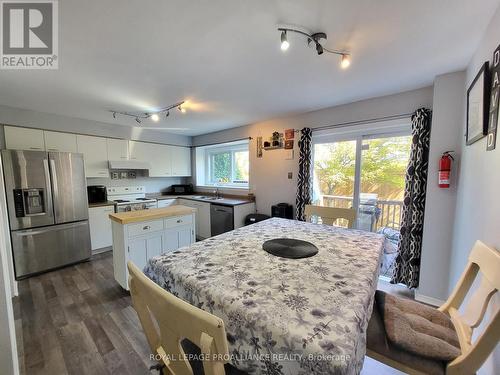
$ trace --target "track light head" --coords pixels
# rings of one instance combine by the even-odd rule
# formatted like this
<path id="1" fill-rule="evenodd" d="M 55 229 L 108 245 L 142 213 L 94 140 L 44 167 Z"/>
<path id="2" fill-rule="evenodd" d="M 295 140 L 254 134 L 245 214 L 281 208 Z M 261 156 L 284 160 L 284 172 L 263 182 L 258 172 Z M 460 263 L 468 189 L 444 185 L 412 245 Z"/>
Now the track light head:
<path id="1" fill-rule="evenodd" d="M 155 113 L 151 115 L 151 119 L 155 122 L 158 122 L 159 120 L 159 115 L 156 113 Z"/>
<path id="2" fill-rule="evenodd" d="M 316 43 L 316 50 L 318 55 L 324 54 L 322 53 L 324 52 L 323 48 L 320 43 Z"/>
<path id="3" fill-rule="evenodd" d="M 165 117 L 168 118 L 170 114 L 170 113 L 168 110 L 165 114 Z"/>
<path id="4" fill-rule="evenodd" d="M 137 117 L 136 116 L 135 121 L 140 124 L 141 122 L 141 120 Z"/>
<path id="5" fill-rule="evenodd" d="M 282 51 L 286 51 L 289 47 L 289 43 L 287 39 L 287 35 L 286 30 L 283 30 L 281 34 L 281 49 Z"/>
<path id="6" fill-rule="evenodd" d="M 344 69 L 348 68 L 350 65 L 350 56 L 346 54 L 342 54 L 341 59 L 341 68 Z"/>
<path id="7" fill-rule="evenodd" d="M 179 105 L 178 108 L 179 111 L 181 111 L 181 113 L 186 113 L 186 108 L 182 107 L 182 105 Z"/>
<path id="8" fill-rule="evenodd" d="M 115 112 L 113 112 L 113 118 L 116 119 L 116 117 L 117 113 Z"/>

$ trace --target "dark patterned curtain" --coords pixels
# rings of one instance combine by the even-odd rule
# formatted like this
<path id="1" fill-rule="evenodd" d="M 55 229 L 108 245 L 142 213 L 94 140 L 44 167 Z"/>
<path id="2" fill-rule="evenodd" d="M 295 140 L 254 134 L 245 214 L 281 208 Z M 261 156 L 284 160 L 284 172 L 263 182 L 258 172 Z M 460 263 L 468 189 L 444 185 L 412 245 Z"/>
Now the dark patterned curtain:
<path id="1" fill-rule="evenodd" d="M 311 151 L 311 146 L 312 132 L 310 128 L 303 128 L 301 131 L 301 137 L 298 144 L 300 149 L 299 162 L 298 182 L 296 200 L 296 219 L 298 220 L 305 221 L 304 210 L 304 206 L 311 203 L 311 162 L 312 158 Z"/>
<path id="2" fill-rule="evenodd" d="M 406 285 L 410 288 L 414 288 L 418 287 L 419 277 L 425 204 L 430 138 L 431 118 L 432 112 L 424 107 L 416 111 L 412 116 L 412 144 L 410 154 L 410 158 L 405 177 L 405 191 L 402 212 L 400 235 L 400 240 L 398 246 L 398 254 L 395 263 L 394 271 L 391 283 L 402 283 Z"/>

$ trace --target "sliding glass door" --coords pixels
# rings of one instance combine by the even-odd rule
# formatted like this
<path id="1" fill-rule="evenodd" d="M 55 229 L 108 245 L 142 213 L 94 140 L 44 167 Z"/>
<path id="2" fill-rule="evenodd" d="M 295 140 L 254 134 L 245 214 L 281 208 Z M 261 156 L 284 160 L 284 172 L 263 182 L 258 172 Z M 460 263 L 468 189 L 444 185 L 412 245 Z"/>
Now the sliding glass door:
<path id="1" fill-rule="evenodd" d="M 350 137 L 344 135 L 343 139 L 328 141 L 319 141 L 314 143 L 314 172 L 314 204 L 330 207 L 352 208 L 357 211 L 357 217 L 356 228 L 368 231 L 379 231 L 385 228 L 399 230 L 401 215 L 401 209 L 404 191 L 404 178 L 409 156 L 411 141 L 408 131 L 400 131 L 387 134 L 372 135 L 359 133 Z"/>
<path id="2" fill-rule="evenodd" d="M 358 228 L 369 231 L 377 231 L 383 228 L 388 228 L 399 230 L 400 226 L 402 202 L 404 195 L 405 175 L 408 162 L 411 143 L 411 136 L 390 136 L 388 137 L 366 138 L 362 140 L 361 164 L 359 181 L 360 185 L 360 195 L 358 211 Z"/>

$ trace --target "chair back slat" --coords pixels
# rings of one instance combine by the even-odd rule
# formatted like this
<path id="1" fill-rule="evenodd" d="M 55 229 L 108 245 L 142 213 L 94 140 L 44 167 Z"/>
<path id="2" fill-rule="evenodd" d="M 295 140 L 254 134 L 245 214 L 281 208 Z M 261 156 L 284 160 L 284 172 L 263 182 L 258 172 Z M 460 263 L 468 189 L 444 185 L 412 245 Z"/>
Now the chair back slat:
<path id="1" fill-rule="evenodd" d="M 312 217 L 316 216 L 321 218 L 323 224 L 329 225 L 333 225 L 339 219 L 344 219 L 348 221 L 348 228 L 353 228 L 356 218 L 356 211 L 353 209 L 341 208 L 327 207 L 311 205 L 306 205 L 304 213 L 306 217 L 306 221 L 311 222 Z"/>
<path id="2" fill-rule="evenodd" d="M 485 245 L 482 241 L 477 241 L 470 254 L 467 266 L 450 297 L 439 309 L 449 315 L 456 329 L 461 348 L 462 354 L 447 365 L 447 374 L 475 373 L 495 347 L 499 339 L 500 311 L 498 306 L 492 306 L 494 311 L 488 316 L 488 320 L 484 322 L 487 310 L 493 297 L 498 293 L 500 285 L 500 252 Z M 472 337 L 475 329 L 483 323 L 484 329 L 473 343 Z M 477 276 L 481 277 L 479 285 L 475 290 L 470 291 Z M 469 292 L 472 292 L 464 307 L 463 313 L 460 312 L 465 298 Z"/>
<path id="3" fill-rule="evenodd" d="M 482 277 L 480 285 L 474 292 L 471 296 L 465 308 L 465 312 L 462 316 L 462 318 L 467 325 L 471 328 L 477 328 L 481 322 L 487 309 L 489 302 L 491 298 L 496 292 L 496 288 L 492 286 L 488 279 Z"/>
<path id="4" fill-rule="evenodd" d="M 132 262 L 128 262 L 130 291 L 133 305 L 137 313 L 151 349 L 154 354 L 167 355 L 167 359 L 163 361 L 169 371 L 176 375 L 192 375 L 193 371 L 181 346 L 181 341 L 186 338 L 199 347 L 203 349 L 204 354 L 208 354 L 222 358 L 228 358 L 228 349 L 224 324 L 221 319 L 209 313 L 197 308 L 167 292 L 144 275 Z M 224 361 L 203 361 L 203 365 L 205 374 L 224 375 Z"/>
<path id="5" fill-rule="evenodd" d="M 477 241 L 469 257 L 469 261 L 479 267 L 481 273 L 491 284 L 494 287 L 498 290 L 500 290 L 500 274 L 499 270 L 500 262 L 500 253 L 496 250 L 487 246 L 483 243 L 481 241 Z"/>

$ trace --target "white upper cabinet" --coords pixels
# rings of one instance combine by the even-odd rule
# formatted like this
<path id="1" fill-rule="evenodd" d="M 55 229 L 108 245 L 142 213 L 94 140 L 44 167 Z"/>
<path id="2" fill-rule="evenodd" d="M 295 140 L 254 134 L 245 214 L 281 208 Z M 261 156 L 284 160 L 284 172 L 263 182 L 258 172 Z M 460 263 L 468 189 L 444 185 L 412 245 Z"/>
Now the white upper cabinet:
<path id="1" fill-rule="evenodd" d="M 30 150 L 41 151 L 45 150 L 43 131 L 38 129 L 34 129 L 26 128 L 5 126 L 4 128 L 6 145 L 6 149 L 23 150 Z"/>
<path id="2" fill-rule="evenodd" d="M 131 160 L 136 160 L 140 161 L 149 162 L 150 152 L 149 154 L 148 146 L 150 145 L 142 142 L 134 141 L 129 141 L 128 144 L 129 144 L 128 149 L 129 147 L 129 155 Z"/>
<path id="3" fill-rule="evenodd" d="M 185 147 L 171 146 L 171 152 L 172 174 L 174 176 L 191 176 L 191 150 L 189 147 Z"/>
<path id="4" fill-rule="evenodd" d="M 44 131 L 45 147 L 46 151 L 69 152 L 77 152 L 77 145 L 76 134 L 47 131 Z"/>
<path id="5" fill-rule="evenodd" d="M 86 177 L 109 177 L 108 163 L 107 146 L 106 138 L 97 137 L 91 136 L 77 135 L 77 144 L 78 152 L 84 154 Z"/>
<path id="6" fill-rule="evenodd" d="M 129 141 L 125 140 L 115 139 L 111 139 L 107 138 L 107 148 L 108 160 L 116 161 L 119 160 L 129 160 Z"/>
<path id="7" fill-rule="evenodd" d="M 132 160 L 136 160 L 149 163 L 150 167 L 149 172 L 149 177 L 168 177 L 172 176 L 171 157 L 170 146 L 158 144 L 133 141 L 129 141 L 130 159 Z"/>
<path id="8" fill-rule="evenodd" d="M 150 144 L 151 149 L 154 155 L 151 159 L 151 168 L 149 174 L 150 177 L 168 177 L 172 176 L 172 170 L 171 159 L 172 155 L 170 146 L 158 144 Z"/>
<path id="9" fill-rule="evenodd" d="M 171 146 L 162 144 L 133 141 L 75 134 L 9 126 L 4 126 L 6 149 L 64 152 L 78 152 L 84 154 L 86 177 L 109 177 L 108 161 L 133 160 L 149 163 L 149 177 L 178 177 L 191 175 L 191 151 L 189 147 Z"/>

